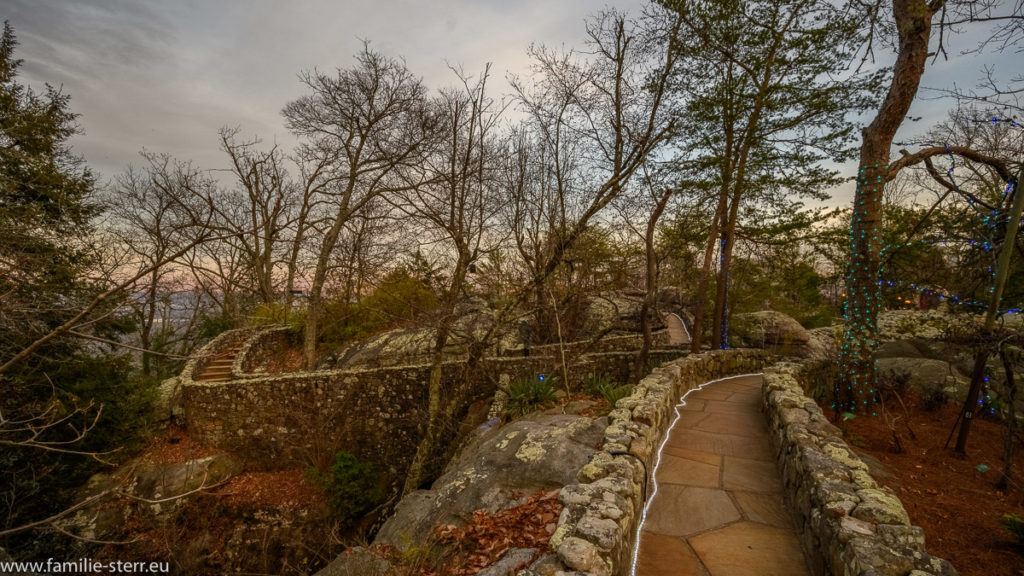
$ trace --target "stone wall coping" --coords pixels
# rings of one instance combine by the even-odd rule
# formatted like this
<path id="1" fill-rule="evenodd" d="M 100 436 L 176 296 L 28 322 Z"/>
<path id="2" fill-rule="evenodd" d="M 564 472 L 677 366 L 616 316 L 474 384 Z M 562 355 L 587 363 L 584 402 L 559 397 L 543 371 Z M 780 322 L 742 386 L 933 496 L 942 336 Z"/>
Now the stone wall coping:
<path id="1" fill-rule="evenodd" d="M 209 342 L 201 348 L 189 358 L 181 372 L 180 377 L 183 384 L 190 384 L 196 382 L 194 378 L 196 370 L 202 367 L 209 358 L 214 356 L 224 348 L 232 344 L 246 335 L 252 333 L 252 328 L 239 328 L 225 331 L 215 337 Z M 232 375 L 234 375 L 234 369 L 232 369 Z"/>
<path id="2" fill-rule="evenodd" d="M 419 363 L 390 366 L 342 369 L 320 370 L 309 372 L 293 372 L 276 375 L 254 375 L 250 373 L 244 374 L 242 378 L 221 382 L 195 381 L 187 382 L 188 386 L 217 387 L 232 385 L 257 385 L 263 383 L 275 383 L 280 382 L 331 379 L 340 377 L 395 372 L 425 370 L 431 368 L 432 363 Z M 529 357 L 485 357 L 484 361 L 514 364 L 526 360 L 548 360 L 555 361 L 557 357 L 535 356 Z M 447 367 L 465 365 L 466 358 L 444 360 L 441 365 Z"/>

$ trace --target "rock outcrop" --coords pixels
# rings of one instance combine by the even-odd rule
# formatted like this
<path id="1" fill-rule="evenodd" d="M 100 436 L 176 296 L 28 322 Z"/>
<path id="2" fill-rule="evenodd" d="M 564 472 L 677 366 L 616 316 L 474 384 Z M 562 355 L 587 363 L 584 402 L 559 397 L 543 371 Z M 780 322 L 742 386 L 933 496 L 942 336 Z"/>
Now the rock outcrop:
<path id="1" fill-rule="evenodd" d="M 587 464 L 602 441 L 607 418 L 592 419 L 582 416 L 536 413 L 504 426 L 487 429 L 465 446 L 429 490 L 419 490 L 404 497 L 376 536 L 373 546 L 390 546 L 402 553 L 432 545 L 431 533 L 435 527 L 448 524 L 461 525 L 476 510 L 495 512 L 521 505 L 538 492 L 549 492 L 576 481 L 576 471 Z M 358 573 L 371 574 L 382 572 L 386 564 L 367 556 L 364 550 L 339 557 L 318 576 L 339 576 Z M 499 562 L 513 567 L 530 558 L 535 551 L 512 549 Z"/>
<path id="2" fill-rule="evenodd" d="M 738 314 L 733 317 L 730 324 L 730 344 L 735 347 L 764 348 L 781 355 L 806 355 L 810 334 L 794 319 L 780 312 L 769 310 L 745 314 Z"/>
<path id="3" fill-rule="evenodd" d="M 556 489 L 575 481 L 576 470 L 587 463 L 601 441 L 606 423 L 604 419 L 593 420 L 582 416 L 535 414 L 501 427 L 489 430 L 467 446 L 429 490 L 414 492 L 400 502 L 394 514 L 380 530 L 375 542 L 390 544 L 401 550 L 424 545 L 433 525 L 460 522 L 476 509 L 493 512 L 510 508 L 524 503 L 527 497 L 538 492 Z"/>

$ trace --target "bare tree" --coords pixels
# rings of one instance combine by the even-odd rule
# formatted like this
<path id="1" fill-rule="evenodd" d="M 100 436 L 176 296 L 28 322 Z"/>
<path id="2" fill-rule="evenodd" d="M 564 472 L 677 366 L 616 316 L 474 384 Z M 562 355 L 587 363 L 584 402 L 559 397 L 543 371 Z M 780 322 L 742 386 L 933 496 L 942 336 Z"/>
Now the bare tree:
<path id="1" fill-rule="evenodd" d="M 171 246 L 161 245 L 158 249 L 160 256 L 155 258 L 151 252 L 122 251 L 115 260 L 104 263 L 95 282 L 103 288 L 60 324 L 53 327 L 6 359 L 0 366 L 0 375 L 30 357 L 38 349 L 48 343 L 96 321 L 95 315 L 102 312 L 103 316 L 108 316 L 126 301 L 130 294 L 151 284 L 151 279 L 160 277 L 160 271 L 176 262 L 182 261 L 186 256 L 213 238 L 212 213 L 203 210 L 203 206 L 192 201 L 201 194 L 197 191 L 210 183 L 187 164 L 175 163 L 163 157 L 154 155 L 150 182 L 164 198 L 172 198 L 181 219 L 174 226 L 178 229 L 173 235 L 182 234 Z M 111 255 L 108 247 L 104 247 L 108 261 Z"/>
<path id="2" fill-rule="evenodd" d="M 259 301 L 269 303 L 276 301 L 278 292 L 275 272 L 281 259 L 282 242 L 286 229 L 292 225 L 289 216 L 296 201 L 295 188 L 286 171 L 284 153 L 276 144 L 266 151 L 259 150 L 260 139 L 239 141 L 240 128 L 222 128 L 219 133 L 222 149 L 231 161 L 231 169 L 240 188 L 238 196 L 242 201 L 237 212 L 229 215 L 222 213 L 221 221 L 241 251 Z M 223 203 L 210 203 L 215 209 L 222 210 Z M 245 219 L 236 219 L 240 214 Z"/>
<path id="3" fill-rule="evenodd" d="M 458 398 L 445 398 L 441 371 L 446 347 L 453 331 L 457 305 L 465 296 L 468 275 L 474 262 L 502 242 L 492 231 L 496 214 L 501 205 L 495 184 L 496 143 L 493 133 L 500 118 L 501 108 L 486 94 L 489 66 L 474 80 L 456 69 L 461 87 L 443 90 L 435 102 L 440 139 L 425 159 L 423 176 L 417 177 L 418 183 L 405 196 L 401 209 L 424 223 L 427 236 L 435 239 L 434 248 L 442 251 L 454 259 L 442 297 L 434 339 L 429 384 L 428 420 L 426 430 L 410 466 L 404 489 L 406 493 L 418 488 L 426 476 L 428 461 L 441 438 L 444 423 L 462 406 Z"/>
<path id="4" fill-rule="evenodd" d="M 317 148 L 336 155 L 337 162 L 323 169 L 330 175 L 322 190 L 330 203 L 331 214 L 316 253 L 315 268 L 310 284 L 303 350 L 307 369 L 315 369 L 320 318 L 323 312 L 323 294 L 333 253 L 343 230 L 353 215 L 369 202 L 381 195 L 409 189 L 413 186 L 403 174 L 417 164 L 433 131 L 422 84 L 400 61 L 388 58 L 364 45 L 352 68 L 340 70 L 333 77 L 316 71 L 302 74 L 302 82 L 313 92 L 287 104 L 283 111 L 289 128 L 298 135 L 309 140 L 309 149 Z"/>
<path id="5" fill-rule="evenodd" d="M 175 339 L 170 307 L 165 298 L 174 288 L 182 274 L 179 263 L 169 258 L 206 231 L 196 229 L 195 215 L 189 207 L 190 198 L 181 196 L 189 194 L 179 182 L 172 185 L 167 172 L 172 169 L 170 157 L 147 155 L 148 166 L 141 170 L 130 168 L 115 179 L 105 203 L 109 220 L 105 227 L 124 254 L 121 266 L 131 262 L 149 269 L 148 273 L 135 287 L 127 302 L 137 321 L 142 370 L 147 377 L 157 377 L 157 372 L 154 366 L 158 344 Z M 182 174 L 186 186 L 191 175 Z"/>
<path id="6" fill-rule="evenodd" d="M 534 84 L 513 78 L 521 109 L 528 114 L 529 129 L 519 139 L 516 163 L 510 165 L 515 174 L 507 184 L 520 198 L 513 222 L 532 222 L 531 231 L 517 237 L 520 254 L 531 268 L 530 291 L 543 290 L 543 284 L 565 261 L 566 253 L 587 230 L 591 220 L 618 195 L 653 152 L 667 140 L 672 130 L 674 113 L 667 97 L 668 83 L 677 61 L 676 37 L 681 23 L 677 15 L 653 7 L 640 21 L 632 22 L 613 10 L 600 13 L 587 24 L 589 59 L 536 46 L 530 50 L 534 60 Z M 525 303 L 530 292 L 523 292 L 513 304 Z M 530 169 L 530 162 L 542 162 L 540 169 Z M 545 231 L 540 224 L 550 224 Z"/>

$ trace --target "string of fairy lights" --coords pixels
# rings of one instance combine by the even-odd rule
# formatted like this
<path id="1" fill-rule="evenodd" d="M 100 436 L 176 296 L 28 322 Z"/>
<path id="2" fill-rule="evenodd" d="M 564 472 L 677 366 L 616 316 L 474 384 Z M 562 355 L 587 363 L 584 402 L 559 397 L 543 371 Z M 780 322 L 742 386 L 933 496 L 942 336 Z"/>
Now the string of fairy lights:
<path id="1" fill-rule="evenodd" d="M 723 311 L 720 328 L 721 332 L 721 337 L 719 345 L 720 349 L 729 349 L 728 337 L 729 319 L 729 292 L 728 288 L 729 276 L 730 271 L 725 266 L 725 257 L 727 238 L 723 236 L 721 242 L 719 251 L 720 255 L 720 269 L 725 271 L 723 280 L 726 284 L 726 287 L 723 305 Z"/>
<path id="2" fill-rule="evenodd" d="M 874 366 L 870 356 L 863 358 L 863 351 L 873 351 L 877 345 L 876 326 L 882 303 L 879 270 L 870 268 L 871 254 L 881 254 L 880 224 L 881 220 L 881 194 L 889 166 L 876 164 L 871 167 L 860 166 L 856 183 L 857 188 L 850 235 L 850 257 L 846 273 L 847 299 L 844 308 L 844 336 L 840 351 L 840 371 L 849 375 L 845 400 L 837 397 L 833 408 L 853 413 L 860 408 L 868 409 L 875 395 L 874 386 Z M 856 294 L 849 291 L 857 274 L 868 275 L 867 282 L 860 283 L 862 293 Z M 871 225 L 863 226 L 856 225 L 866 221 Z"/>
<path id="3" fill-rule="evenodd" d="M 889 165 L 876 165 L 859 167 L 856 185 L 855 203 L 852 216 L 854 224 L 868 222 L 869 226 L 851 226 L 849 245 L 850 256 L 845 278 L 847 289 L 844 311 L 844 336 L 840 351 L 840 370 L 849 375 L 845 399 L 836 398 L 832 408 L 852 413 L 873 408 L 875 393 L 873 388 L 875 369 L 871 354 L 864 353 L 877 347 L 877 319 L 882 307 L 882 287 L 895 287 L 901 283 L 882 280 L 880 268 L 872 270 L 869 266 L 871 253 L 876 249 L 880 263 L 883 255 L 902 246 L 886 244 L 880 234 L 881 214 L 881 200 Z M 990 282 L 989 291 L 994 291 L 996 249 L 998 232 L 1008 219 L 1004 209 L 1014 187 L 1011 181 L 994 206 L 983 206 L 968 194 L 968 204 L 977 214 L 987 232 L 987 238 L 969 240 L 968 244 L 988 253 L 992 263 L 988 268 Z M 896 142 L 896 146 L 943 147 L 949 152 L 950 164 L 946 176 L 956 191 L 963 192 L 956 180 L 956 156 L 948 143 L 931 140 L 914 140 L 906 142 Z M 939 292 L 933 289 L 910 284 L 911 290 L 934 296 L 960 306 L 984 309 L 989 304 L 958 296 Z M 1020 130 L 1021 125 L 1016 118 L 968 118 L 973 122 L 982 122 L 995 125 L 1004 123 Z M 861 293 L 849 293 L 856 274 L 868 275 L 867 281 L 860 284 Z M 1021 313 L 1021 308 L 1012 308 L 1000 312 L 1004 314 Z M 1019 146 L 1015 155 L 1019 157 L 1024 146 Z M 932 243 L 945 241 L 925 240 Z"/>

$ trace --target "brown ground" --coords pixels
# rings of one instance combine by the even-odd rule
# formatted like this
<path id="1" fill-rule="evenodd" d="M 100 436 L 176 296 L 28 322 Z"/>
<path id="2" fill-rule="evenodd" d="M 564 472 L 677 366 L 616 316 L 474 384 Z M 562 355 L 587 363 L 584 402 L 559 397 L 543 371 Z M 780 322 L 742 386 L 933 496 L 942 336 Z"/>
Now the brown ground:
<path id="1" fill-rule="evenodd" d="M 931 413 L 920 409 L 912 392 L 904 394 L 909 411 L 909 423 L 917 437 L 913 440 L 904 424 L 908 419 L 903 416 L 896 425 L 905 451 L 898 454 L 891 451 L 892 433 L 882 417 L 859 416 L 846 423 L 846 439 L 857 451 L 880 460 L 886 472 L 874 475 L 879 482 L 893 488 L 902 501 L 913 523 L 924 528 L 928 553 L 950 560 L 962 576 L 1024 576 L 1024 550 L 1014 546 L 1014 540 L 998 522 L 1005 513 L 1024 515 L 1024 450 L 1019 441 L 1015 451 L 1013 481 L 1007 491 L 996 489 L 1003 467 L 1002 456 L 1006 427 L 1000 423 L 976 418 L 969 436 L 966 459 L 957 458 L 951 449 L 943 448 L 961 406 L 951 404 Z M 988 466 L 988 471 L 979 472 L 978 465 Z M 895 414 L 903 415 L 897 403 Z M 955 436 L 949 446 L 955 445 Z"/>
<path id="2" fill-rule="evenodd" d="M 219 451 L 208 448 L 193 440 L 188 436 L 186 431 L 177 425 L 168 425 L 166 429 L 155 435 L 148 441 L 140 457 L 141 462 L 160 464 L 175 463 L 182 463 L 192 459 L 201 458 L 215 454 Z"/>
<path id="3" fill-rule="evenodd" d="M 133 507 L 122 527 L 122 541 L 132 541 L 126 545 L 109 545 L 96 553 L 96 559 L 106 561 L 137 559 L 170 561 L 176 573 L 201 574 L 219 574 L 225 561 L 224 548 L 239 523 L 255 511 L 264 510 L 290 511 L 305 510 L 313 517 L 327 515 L 326 498 L 304 470 L 294 469 L 281 471 L 246 471 L 233 477 L 225 484 L 195 496 L 167 522 L 155 523 L 142 507 Z M 191 439 L 183 429 L 172 425 L 152 437 L 139 457 L 142 461 L 152 463 L 178 463 L 215 454 L 221 451 L 207 447 Z M 329 554 L 321 560 L 326 561 L 334 555 Z M 123 502 L 109 505 L 125 506 Z"/>
<path id="4" fill-rule="evenodd" d="M 288 348 L 271 355 L 267 361 L 266 366 L 266 371 L 271 374 L 281 374 L 297 372 L 302 370 L 303 366 L 303 359 L 302 350 L 295 348 Z"/>
<path id="5" fill-rule="evenodd" d="M 242 508 L 249 506 L 261 508 L 294 509 L 302 508 L 311 509 L 325 504 L 325 499 L 321 491 L 310 479 L 307 473 L 301 470 L 287 470 L 275 472 L 262 471 L 252 472 L 245 472 L 234 477 L 224 486 L 213 491 L 210 495 L 223 499 L 222 504 L 229 507 Z"/>

